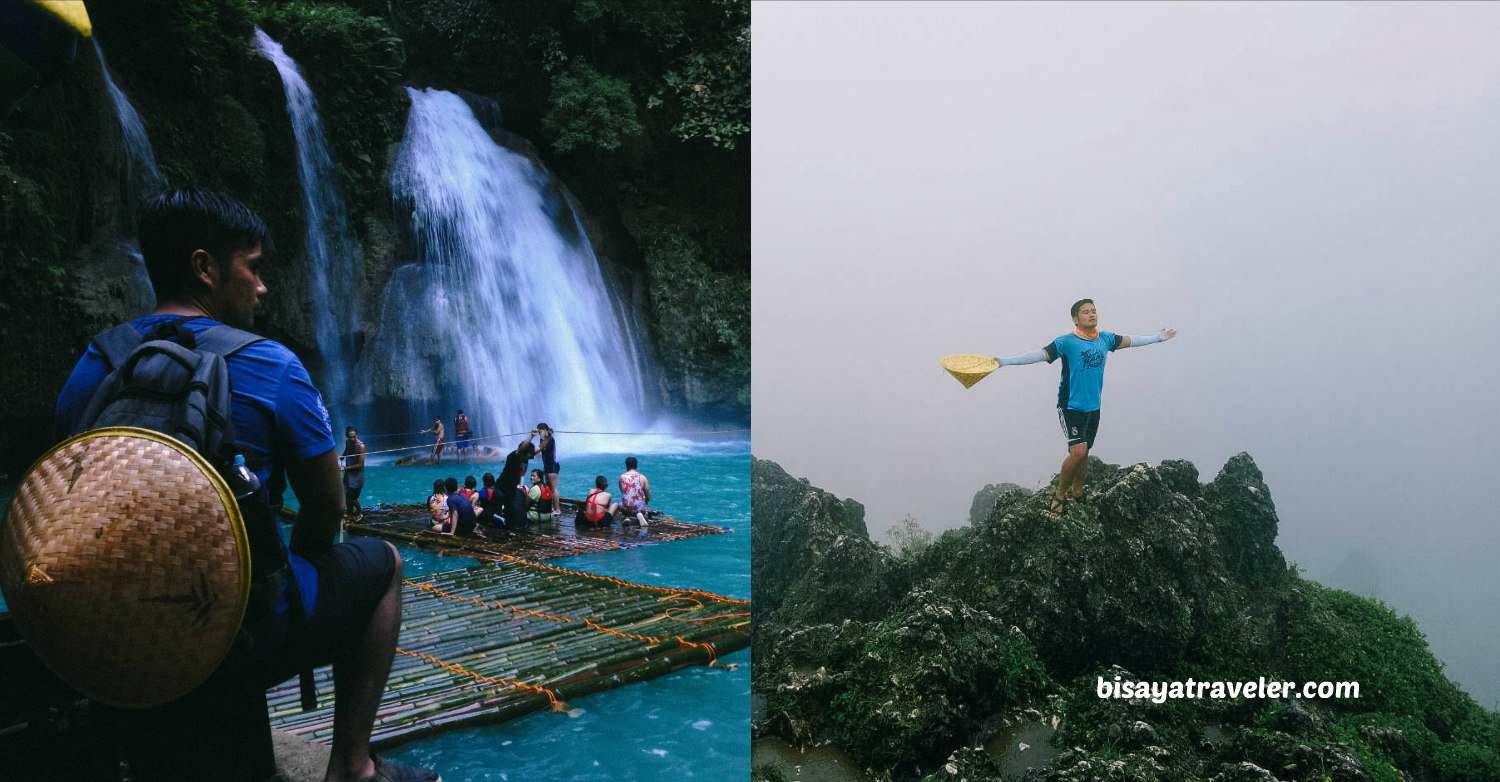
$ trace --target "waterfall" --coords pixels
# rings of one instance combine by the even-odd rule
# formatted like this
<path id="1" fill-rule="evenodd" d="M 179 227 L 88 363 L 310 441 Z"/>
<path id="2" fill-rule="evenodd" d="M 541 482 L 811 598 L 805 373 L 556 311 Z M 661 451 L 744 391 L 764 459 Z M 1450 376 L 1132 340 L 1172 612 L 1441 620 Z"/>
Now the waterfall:
<path id="1" fill-rule="evenodd" d="M 359 327 L 360 272 L 357 246 L 349 232 L 344 204 L 336 190 L 334 170 L 317 109 L 317 102 L 294 60 L 287 55 L 282 46 L 257 27 L 254 37 L 256 51 L 276 66 L 284 87 L 287 109 L 295 136 L 305 226 L 309 284 L 315 338 L 323 363 L 321 388 L 337 426 L 352 422 L 350 409 L 349 368 L 354 359 L 351 342 Z"/>
<path id="2" fill-rule="evenodd" d="M 542 420 L 560 430 L 637 433 L 646 420 L 643 356 L 630 311 L 609 289 L 576 209 L 543 167 L 495 142 L 460 97 L 446 91 L 408 89 L 412 105 L 391 180 L 398 220 L 408 219 L 416 260 L 396 270 L 385 290 L 379 332 L 367 353 L 374 375 L 388 379 L 384 394 L 406 399 L 408 420 L 427 426 L 434 415 L 449 421 L 458 407 L 467 410 L 479 437 L 527 430 Z M 628 440 L 563 434 L 566 452 L 620 451 Z M 482 441 L 509 450 L 513 441 Z"/>
<path id="3" fill-rule="evenodd" d="M 98 39 L 94 36 L 92 43 L 100 64 L 107 90 L 122 130 L 126 160 L 127 181 L 133 196 L 156 191 L 163 187 L 163 180 L 157 168 L 153 150 L 138 114 L 128 98 L 114 81 Z"/>

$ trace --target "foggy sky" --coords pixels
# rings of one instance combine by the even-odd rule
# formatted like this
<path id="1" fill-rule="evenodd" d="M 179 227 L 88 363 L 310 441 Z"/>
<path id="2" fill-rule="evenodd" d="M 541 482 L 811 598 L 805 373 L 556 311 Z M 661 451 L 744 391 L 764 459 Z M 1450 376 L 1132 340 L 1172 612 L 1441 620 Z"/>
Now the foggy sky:
<path id="1" fill-rule="evenodd" d="M 1175 326 L 1178 339 L 1109 355 L 1096 455 L 1117 465 L 1185 457 L 1210 481 L 1231 455 L 1248 450 L 1264 473 L 1280 514 L 1280 547 L 1314 579 L 1376 596 L 1415 618 L 1454 678 L 1490 709 L 1500 700 L 1500 305 L 1500 5 L 1492 4 L 1033 4 L 755 3 L 754 16 L 753 450 L 822 488 L 863 502 L 875 537 L 909 513 L 934 531 L 963 524 L 975 489 L 1006 480 L 1035 489 L 1057 472 L 1066 448 L 1055 417 L 1058 364 L 1006 367 L 966 391 L 937 365 L 944 353 L 1007 355 L 1036 349 L 1072 328 L 1067 307 L 1082 296 L 1096 299 L 1102 329 L 1133 335 Z"/>

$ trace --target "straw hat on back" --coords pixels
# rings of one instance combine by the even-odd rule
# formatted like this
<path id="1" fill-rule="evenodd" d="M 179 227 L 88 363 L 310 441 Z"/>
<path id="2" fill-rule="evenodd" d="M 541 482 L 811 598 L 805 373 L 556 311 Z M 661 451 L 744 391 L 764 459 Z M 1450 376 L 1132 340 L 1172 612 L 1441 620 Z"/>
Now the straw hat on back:
<path id="1" fill-rule="evenodd" d="M 245 528 L 237 503 L 225 481 L 198 452 L 166 434 L 132 427 L 108 427 L 84 432 L 57 445 L 33 466 L 16 490 L 0 528 L 0 584 L 15 621 L 41 660 L 66 682 L 88 697 L 114 706 L 145 707 L 165 703 L 189 692 L 210 675 L 231 649 L 243 618 L 250 588 L 250 562 Z"/>

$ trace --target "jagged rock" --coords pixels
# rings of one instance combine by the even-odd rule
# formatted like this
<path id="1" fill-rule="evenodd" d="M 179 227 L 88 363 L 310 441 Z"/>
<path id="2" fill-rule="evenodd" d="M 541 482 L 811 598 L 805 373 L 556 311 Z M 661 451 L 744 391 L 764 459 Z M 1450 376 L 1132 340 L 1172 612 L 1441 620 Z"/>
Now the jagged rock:
<path id="1" fill-rule="evenodd" d="M 883 577 L 890 566 L 890 554 L 867 538 L 862 515 L 864 506 L 840 499 L 791 476 L 774 463 L 752 458 L 752 609 L 756 613 L 757 651 L 762 652 L 761 641 L 771 639 L 768 622 L 794 628 L 849 619 L 873 618 L 889 606 L 892 595 Z"/>
<path id="2" fill-rule="evenodd" d="M 1222 541 L 1224 558 L 1241 578 L 1251 585 L 1265 584 L 1281 577 L 1286 568 L 1284 557 L 1275 544 L 1278 528 L 1278 519 L 1270 491 L 1264 482 L 1262 474 L 1249 455 L 1242 452 L 1232 457 L 1205 491 L 1209 504 L 1209 513 Z"/>
<path id="3" fill-rule="evenodd" d="M 1116 662 L 1134 668 L 1167 668 L 1187 651 L 1209 622 L 1229 609 L 1214 598 L 1223 588 L 1224 569 L 1217 535 L 1196 502 L 1170 490 L 1156 469 L 1143 464 L 1124 469 L 1090 469 L 1090 498 L 1069 504 L 1059 519 L 1048 511 L 1052 491 L 1002 494 L 988 519 L 976 528 L 976 542 L 950 554 L 938 579 L 938 588 L 1000 615 L 1015 618 L 1055 673 L 1073 675 L 1094 661 Z"/>
<path id="4" fill-rule="evenodd" d="M 884 779 L 989 779 L 989 761 L 967 747 L 979 724 L 1002 713 L 1036 720 L 1041 695 L 1056 699 L 1053 745 L 1073 748 L 1021 774 L 1022 781 L 1204 779 L 1270 781 L 1497 778 L 1500 716 L 1482 709 L 1445 678 L 1416 626 L 1378 602 L 1322 587 L 1287 569 L 1275 542 L 1278 522 L 1269 491 L 1252 459 L 1241 453 L 1230 460 L 1211 483 L 1200 484 L 1196 467 L 1182 460 L 1121 468 L 1091 460 L 1086 497 L 1050 513 L 1052 491 L 1002 490 L 976 524 L 945 532 L 920 551 L 896 559 L 863 536 L 861 509 L 793 478 L 769 461 L 752 466 L 757 655 L 753 686 L 775 717 L 768 730 L 794 740 L 833 740 Z M 1096 682 L 1240 680 L 1279 675 L 1285 681 L 1358 680 L 1365 690 L 1357 703 L 1240 698 L 1188 700 L 1098 697 Z M 1032 660 L 1047 689 L 1027 685 Z"/>
<path id="5" fill-rule="evenodd" d="M 969 515 L 970 523 L 976 525 L 980 523 L 989 516 L 998 498 L 1005 493 L 1013 491 L 1025 491 L 1019 484 L 1008 483 L 989 484 L 977 491 L 973 498 Z"/>
<path id="6" fill-rule="evenodd" d="M 1200 494 L 1199 473 L 1195 465 L 1185 460 L 1164 460 L 1158 465 L 1157 469 L 1162 479 L 1172 491 L 1190 496 Z"/>

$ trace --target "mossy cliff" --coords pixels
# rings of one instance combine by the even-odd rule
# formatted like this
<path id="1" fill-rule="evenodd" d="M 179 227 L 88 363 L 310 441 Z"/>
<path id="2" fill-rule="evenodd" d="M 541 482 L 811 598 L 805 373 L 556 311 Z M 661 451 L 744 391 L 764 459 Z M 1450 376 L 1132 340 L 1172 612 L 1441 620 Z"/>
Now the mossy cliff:
<path id="1" fill-rule="evenodd" d="M 879 778 L 943 780 L 1305 780 L 1500 779 L 1500 714 L 1483 709 L 1448 679 L 1415 624 L 1378 602 L 1318 585 L 1288 566 L 1275 543 L 1278 515 L 1254 460 L 1240 453 L 1206 484 L 1184 460 L 1120 467 L 1091 460 L 1086 497 L 1051 515 L 1050 491 L 990 490 L 981 520 L 912 550 L 894 551 L 870 541 L 851 505 L 760 459 L 752 463 L 755 691 L 766 705 L 753 731 L 798 744 L 834 742 Z M 1098 682 L 1257 681 L 1360 682 L 1359 699 L 1278 698 L 1124 699 L 1098 697 Z M 1006 737 L 1028 726 L 1047 738 L 1020 743 Z"/>
<path id="2" fill-rule="evenodd" d="M 266 216 L 281 251 L 263 270 L 270 289 L 256 328 L 292 347 L 317 371 L 308 295 L 301 282 L 303 221 L 294 142 L 276 69 L 250 49 L 256 25 L 286 46 L 315 93 L 364 268 L 362 283 L 346 294 L 363 300 L 366 317 L 378 317 L 380 292 L 394 267 L 405 261 L 389 193 L 389 168 L 408 108 L 404 84 L 454 89 L 479 107 L 498 106 L 507 140 L 543 161 L 582 205 L 605 272 L 637 308 L 659 369 L 655 397 L 662 406 L 691 415 L 749 420 L 749 7 L 743 0 L 630 2 L 607 0 L 480 4 L 456 0 L 352 0 L 348 3 L 181 0 L 144 0 L 131 3 L 89 3 L 95 33 L 117 81 L 140 113 L 167 184 L 198 184 L 229 191 Z M 90 334 L 151 305 L 136 262 L 122 249 L 144 186 L 129 176 L 119 130 L 92 47 L 84 42 L 73 65 L 0 110 L 0 265 L 8 283 L 0 289 L 0 350 L 8 369 L 0 404 L 0 473 L 19 471 L 49 443 L 52 402 Z"/>

